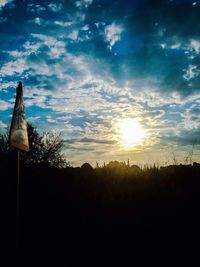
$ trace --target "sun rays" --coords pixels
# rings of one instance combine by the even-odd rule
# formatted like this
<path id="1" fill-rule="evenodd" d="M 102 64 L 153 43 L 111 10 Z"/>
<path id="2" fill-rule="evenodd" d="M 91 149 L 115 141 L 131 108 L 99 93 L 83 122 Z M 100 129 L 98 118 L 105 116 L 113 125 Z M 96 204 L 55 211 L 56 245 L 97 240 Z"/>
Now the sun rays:
<path id="1" fill-rule="evenodd" d="M 118 122 L 118 126 L 120 137 L 120 144 L 125 148 L 131 148 L 136 146 L 141 145 L 145 137 L 145 131 L 142 127 L 138 120 L 139 119 L 125 118 L 127 119 L 122 119 L 122 120 Z"/>

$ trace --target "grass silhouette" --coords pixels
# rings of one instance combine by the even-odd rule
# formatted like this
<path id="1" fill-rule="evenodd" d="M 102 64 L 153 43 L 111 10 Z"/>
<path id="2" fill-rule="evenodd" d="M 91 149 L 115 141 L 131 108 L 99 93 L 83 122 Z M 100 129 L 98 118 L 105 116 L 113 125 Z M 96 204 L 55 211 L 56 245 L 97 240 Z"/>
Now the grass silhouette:
<path id="1" fill-rule="evenodd" d="M 151 246 L 152 240 L 156 240 L 163 245 L 170 241 L 170 248 L 177 242 L 179 247 L 184 244 L 183 239 L 194 237 L 198 239 L 199 234 L 200 164 L 196 163 L 185 165 L 174 165 L 158 168 L 154 166 L 147 168 L 141 169 L 136 166 L 129 166 L 124 163 L 112 162 L 102 167 L 93 168 L 86 164 L 80 168 L 67 167 L 58 169 L 47 164 L 40 164 L 30 167 L 22 166 L 21 170 L 20 207 L 20 234 L 21 238 L 20 247 L 22 264 L 29 262 L 29 266 L 37 266 L 39 259 L 42 266 L 67 266 L 61 264 L 73 254 L 87 256 L 89 250 L 91 255 L 106 248 L 110 251 L 127 247 L 135 251 L 145 244 Z M 5 242 L 8 254 L 12 255 L 15 232 L 16 188 L 16 177 L 14 161 L 10 159 L 8 155 L 1 155 L 0 161 L 1 177 L 1 194 L 4 205 L 2 212 L 3 224 Z"/>

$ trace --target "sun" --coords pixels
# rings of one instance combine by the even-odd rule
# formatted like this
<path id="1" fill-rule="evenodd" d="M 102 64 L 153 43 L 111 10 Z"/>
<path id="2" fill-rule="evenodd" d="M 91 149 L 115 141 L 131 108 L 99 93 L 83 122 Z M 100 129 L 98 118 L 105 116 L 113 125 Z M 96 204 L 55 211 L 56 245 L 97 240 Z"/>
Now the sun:
<path id="1" fill-rule="evenodd" d="M 122 146 L 127 147 L 133 147 L 141 144 L 145 136 L 145 131 L 141 126 L 138 120 L 136 119 L 127 118 L 122 120 L 118 123 L 119 131 L 120 133 Z"/>

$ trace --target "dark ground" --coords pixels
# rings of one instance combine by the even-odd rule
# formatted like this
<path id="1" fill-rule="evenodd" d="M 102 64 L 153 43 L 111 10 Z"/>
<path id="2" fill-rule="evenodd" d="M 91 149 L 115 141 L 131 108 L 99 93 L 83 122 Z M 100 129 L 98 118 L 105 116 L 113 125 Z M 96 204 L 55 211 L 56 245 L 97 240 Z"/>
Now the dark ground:
<path id="1" fill-rule="evenodd" d="M 122 258 L 124 266 L 136 264 L 136 259 L 140 261 L 160 261 L 161 266 L 167 261 L 174 263 L 173 257 L 185 261 L 187 256 L 192 266 L 192 261 L 200 256 L 199 250 L 200 224 L 200 165 L 189 166 L 172 166 L 167 168 L 142 171 L 129 169 L 125 170 L 109 169 L 104 168 L 92 170 L 76 168 L 68 168 L 59 170 L 45 166 L 39 166 L 28 168 L 22 166 L 20 196 L 20 266 L 72 266 L 71 262 L 75 263 L 81 260 L 81 264 L 108 265 L 107 255 L 113 264 L 118 258 Z M 1 266 L 14 266 L 16 208 L 16 171 L 15 166 L 11 166 L 10 161 L 1 159 L 0 165 L 1 171 L 0 185 L 1 191 L 1 240 L 3 247 L 1 261 L 6 260 Z M 127 259 L 131 260 L 133 264 L 124 264 Z"/>

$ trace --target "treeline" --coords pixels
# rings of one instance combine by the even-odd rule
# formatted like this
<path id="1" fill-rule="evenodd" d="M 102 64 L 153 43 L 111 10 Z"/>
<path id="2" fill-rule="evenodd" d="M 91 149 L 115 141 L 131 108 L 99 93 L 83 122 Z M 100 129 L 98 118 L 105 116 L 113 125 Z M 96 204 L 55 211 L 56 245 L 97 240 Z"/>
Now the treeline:
<path id="1" fill-rule="evenodd" d="M 185 240 L 192 237 L 198 242 L 200 217 L 199 211 L 200 195 L 200 169 L 199 164 L 174 166 L 163 168 L 151 168 L 143 170 L 137 167 L 126 166 L 107 166 L 100 168 L 92 168 L 88 163 L 79 168 L 68 167 L 58 168 L 42 163 L 29 166 L 24 165 L 21 169 L 20 206 L 21 259 L 25 264 L 29 260 L 29 266 L 36 266 L 39 259 L 44 267 L 50 264 L 60 266 L 73 254 L 75 258 L 77 254 L 90 257 L 105 249 L 112 251 L 126 247 L 136 252 L 138 248 L 146 245 L 150 246 L 153 239 L 163 246 L 169 243 L 171 248 L 177 243 L 186 246 Z M 3 225 L 2 230 L 2 235 L 10 256 L 13 247 L 15 234 L 16 190 L 16 167 L 11 168 L 12 163 L 1 159 L 0 164 L 1 177 L 0 184 L 3 207 L 1 211 Z"/>
<path id="2" fill-rule="evenodd" d="M 200 165 L 196 163 L 185 165 L 173 165 L 165 167 L 154 166 L 141 168 L 128 162 L 120 162 L 114 161 L 94 168 L 87 162 L 80 167 L 74 168 L 66 164 L 61 167 L 54 163 L 53 157 L 48 157 L 47 151 L 51 144 L 45 147 L 44 139 L 40 139 L 40 146 L 36 146 L 36 142 L 31 143 L 35 149 L 35 153 L 22 157 L 20 176 L 20 244 L 21 266 L 67 266 L 70 257 L 74 261 L 81 259 L 94 260 L 92 266 L 96 266 L 100 259 L 105 256 L 105 251 L 116 254 L 124 250 L 129 251 L 135 258 L 141 251 L 143 255 L 152 248 L 152 253 L 158 254 L 173 248 L 177 252 L 177 248 L 189 251 L 189 248 L 196 249 L 192 245 L 199 241 L 200 233 L 199 227 L 200 223 L 200 214 L 199 210 L 200 198 Z M 16 210 L 16 155 L 14 150 L 6 149 L 5 145 L 5 150 L 1 149 L 0 154 L 0 169 L 1 177 L 0 182 L 2 207 L 1 212 L 1 241 L 5 250 L 4 255 L 7 261 L 11 261 L 15 250 Z M 45 148 L 40 158 L 38 148 Z M 30 158 L 34 155 L 34 161 Z M 13 266 L 12 262 L 7 266 Z"/>

